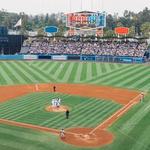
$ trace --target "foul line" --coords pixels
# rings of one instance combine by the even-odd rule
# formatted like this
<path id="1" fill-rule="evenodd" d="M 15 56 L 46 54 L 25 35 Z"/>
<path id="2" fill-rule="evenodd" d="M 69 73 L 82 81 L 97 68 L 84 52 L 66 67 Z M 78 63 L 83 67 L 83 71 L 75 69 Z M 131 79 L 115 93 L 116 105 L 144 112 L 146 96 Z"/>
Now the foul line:
<path id="1" fill-rule="evenodd" d="M 110 120 L 114 117 L 116 116 L 115 120 L 109 124 L 108 123 L 107 127 L 104 128 L 106 128 L 116 121 L 116 119 L 120 118 L 117 116 L 123 115 L 126 111 L 124 110 L 128 110 L 133 104 L 139 103 L 135 101 L 137 98 L 141 96 L 141 93 L 139 94 L 134 98 L 127 104 L 116 112 L 111 116 L 99 125 L 90 132 L 89 134 L 91 134 L 97 130 L 101 128 L 101 126 L 108 122 Z"/>

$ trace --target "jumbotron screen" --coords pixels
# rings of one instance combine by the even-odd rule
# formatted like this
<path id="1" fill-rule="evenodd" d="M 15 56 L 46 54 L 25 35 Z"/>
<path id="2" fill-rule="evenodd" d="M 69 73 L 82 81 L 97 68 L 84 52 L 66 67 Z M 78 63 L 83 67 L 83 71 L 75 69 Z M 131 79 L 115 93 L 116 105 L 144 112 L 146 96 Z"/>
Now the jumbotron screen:
<path id="1" fill-rule="evenodd" d="M 106 14 L 104 11 L 103 13 L 97 12 L 77 12 L 75 13 L 71 13 L 67 14 L 67 21 L 66 26 L 69 27 L 75 28 L 78 29 L 86 29 L 101 28 L 106 26 Z"/>

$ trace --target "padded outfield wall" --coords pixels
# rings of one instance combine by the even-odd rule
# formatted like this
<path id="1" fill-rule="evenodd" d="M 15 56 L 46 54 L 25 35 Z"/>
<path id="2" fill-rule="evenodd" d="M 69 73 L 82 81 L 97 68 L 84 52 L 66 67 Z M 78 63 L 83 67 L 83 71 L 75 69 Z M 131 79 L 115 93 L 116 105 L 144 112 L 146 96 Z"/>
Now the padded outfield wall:
<path id="1" fill-rule="evenodd" d="M 146 60 L 142 57 L 138 57 L 122 56 L 108 56 L 102 55 L 104 56 L 100 55 L 49 55 L 41 54 L 39 55 L 0 55 L 0 60 L 35 60 L 39 59 L 56 60 L 61 60 L 63 61 L 68 60 L 72 60 L 89 61 L 106 62 L 110 62 L 127 63 L 144 63 L 145 61 Z"/>

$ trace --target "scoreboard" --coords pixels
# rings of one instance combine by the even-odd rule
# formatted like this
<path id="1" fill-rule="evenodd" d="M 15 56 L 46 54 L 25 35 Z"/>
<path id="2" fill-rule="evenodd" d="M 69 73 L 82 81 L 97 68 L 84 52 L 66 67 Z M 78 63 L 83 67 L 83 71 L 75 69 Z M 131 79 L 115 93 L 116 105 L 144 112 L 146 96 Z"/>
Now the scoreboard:
<path id="1" fill-rule="evenodd" d="M 81 12 L 71 13 L 67 14 L 67 19 L 66 26 L 71 28 L 80 29 L 93 29 L 102 28 L 106 26 L 106 14 L 105 12 L 99 13 L 101 12 L 88 12 L 84 11 L 86 12 Z"/>

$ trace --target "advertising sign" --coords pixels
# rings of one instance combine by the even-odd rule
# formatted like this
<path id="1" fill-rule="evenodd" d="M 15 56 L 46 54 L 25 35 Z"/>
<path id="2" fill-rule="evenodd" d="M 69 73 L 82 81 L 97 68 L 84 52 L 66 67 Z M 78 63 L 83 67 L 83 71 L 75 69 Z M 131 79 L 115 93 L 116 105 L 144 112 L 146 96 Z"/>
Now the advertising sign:
<path id="1" fill-rule="evenodd" d="M 115 28 L 115 33 L 121 35 L 127 35 L 129 32 L 129 28 L 125 27 L 119 27 Z"/>
<path id="2" fill-rule="evenodd" d="M 67 56 L 65 55 L 53 55 L 52 58 L 52 60 L 67 60 Z"/>
<path id="3" fill-rule="evenodd" d="M 45 27 L 45 32 L 48 33 L 57 33 L 58 31 L 58 27 L 54 26 L 49 26 Z"/>

